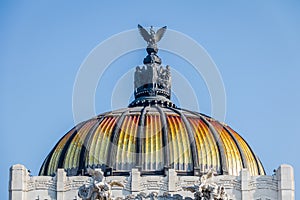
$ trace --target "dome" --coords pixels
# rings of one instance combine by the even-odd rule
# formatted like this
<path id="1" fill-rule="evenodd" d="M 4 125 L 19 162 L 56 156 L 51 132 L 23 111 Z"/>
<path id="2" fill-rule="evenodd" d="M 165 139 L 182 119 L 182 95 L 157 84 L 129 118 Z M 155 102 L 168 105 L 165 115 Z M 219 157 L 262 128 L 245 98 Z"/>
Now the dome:
<path id="1" fill-rule="evenodd" d="M 142 174 L 164 174 L 165 168 L 171 168 L 176 170 L 178 174 L 185 175 L 205 174 L 208 170 L 212 168 L 219 174 L 238 175 L 241 169 L 248 168 L 251 175 L 264 175 L 265 173 L 261 162 L 244 139 L 236 132 L 227 125 L 205 115 L 187 110 L 159 105 L 145 105 L 132 107 L 105 113 L 81 123 L 76 126 L 63 136 L 53 149 L 45 160 L 40 171 L 40 175 L 54 175 L 58 168 L 64 168 L 68 175 L 78 175 L 84 173 L 87 168 L 100 168 L 105 172 L 111 175 L 128 175 L 132 168 L 140 168 Z"/>
<path id="2" fill-rule="evenodd" d="M 140 31 L 143 37 L 147 41 L 148 45 L 146 50 L 148 54 L 143 61 L 143 66 L 137 66 L 134 75 L 134 95 L 135 99 L 127 108 L 101 114 L 77 125 L 62 137 L 46 158 L 40 170 L 40 175 L 55 175 L 58 168 L 63 168 L 71 176 L 86 174 L 88 168 L 101 168 L 105 175 L 128 175 L 133 168 L 138 168 L 143 175 L 164 175 L 166 170 L 173 169 L 180 175 L 203 175 L 213 168 L 218 175 L 238 175 L 243 168 L 248 168 L 251 175 L 265 175 L 262 164 L 245 140 L 236 132 L 227 125 L 203 114 L 179 108 L 171 102 L 171 71 L 169 66 L 161 66 L 161 59 L 157 56 L 158 50 L 153 29 L 151 39 L 146 30 L 139 26 Z M 163 26 L 157 33 L 160 39 L 167 28 Z"/>

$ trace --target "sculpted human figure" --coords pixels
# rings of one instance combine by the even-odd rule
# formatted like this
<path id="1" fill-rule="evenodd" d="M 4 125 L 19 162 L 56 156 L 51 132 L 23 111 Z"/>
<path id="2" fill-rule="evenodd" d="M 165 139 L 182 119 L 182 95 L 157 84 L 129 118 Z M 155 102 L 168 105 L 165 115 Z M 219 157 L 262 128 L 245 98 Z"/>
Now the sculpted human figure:
<path id="1" fill-rule="evenodd" d="M 141 86 L 142 85 L 141 83 L 142 75 L 142 71 L 140 67 L 138 66 L 137 65 L 136 70 L 134 74 L 134 87 L 137 88 Z"/>
<path id="2" fill-rule="evenodd" d="M 213 179 L 214 175 L 214 170 L 212 169 L 208 171 L 207 174 L 201 176 L 200 179 L 200 184 L 198 185 L 183 187 L 184 190 L 186 190 L 190 191 L 194 193 L 195 200 L 228 200 L 228 197 L 223 186 L 220 186 L 215 183 Z"/>
<path id="3" fill-rule="evenodd" d="M 121 183 L 116 181 L 112 181 L 108 183 L 104 181 L 104 174 L 101 169 L 92 169 L 88 168 L 87 170 L 88 174 L 92 176 L 92 181 L 90 185 L 89 186 L 85 185 L 84 185 L 79 188 L 78 195 L 84 200 L 110 200 L 111 198 L 111 187 L 115 185 L 122 187 L 124 187 L 125 186 Z"/>

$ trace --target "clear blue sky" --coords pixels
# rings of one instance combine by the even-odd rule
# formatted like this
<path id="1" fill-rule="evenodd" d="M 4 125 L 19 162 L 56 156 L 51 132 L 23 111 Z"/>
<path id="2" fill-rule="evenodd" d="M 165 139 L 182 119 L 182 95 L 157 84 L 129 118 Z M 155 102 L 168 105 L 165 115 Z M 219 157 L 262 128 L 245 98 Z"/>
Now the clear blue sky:
<path id="1" fill-rule="evenodd" d="M 0 129 L 2 141 L 0 148 L 1 155 L 0 186 L 0 199 L 7 199 L 9 166 L 19 163 L 25 165 L 36 176 L 43 161 L 58 140 L 70 129 L 74 126 L 72 110 L 72 99 L 73 85 L 80 65 L 92 49 L 102 41 L 115 34 L 136 27 L 138 23 L 147 26 L 161 26 L 166 25 L 170 28 L 184 33 L 194 39 L 206 49 L 218 67 L 224 82 L 227 97 L 225 122 L 242 135 L 260 158 L 268 174 L 272 174 L 273 169 L 284 163 L 291 164 L 295 169 L 296 191 L 300 192 L 300 161 L 299 157 L 300 111 L 300 78 L 300 1 L 261 1 L 257 0 L 252 2 L 238 1 L 187 1 L 179 3 L 172 1 L 148 1 L 144 3 L 140 1 L 113 1 L 107 2 L 91 1 L 80 4 L 73 1 L 0 1 Z M 120 76 L 138 63 L 142 63 L 145 52 L 130 54 L 128 58 L 121 62 L 114 62 L 121 67 L 111 68 Z M 201 111 L 209 115 L 209 95 L 201 77 L 190 76 L 191 83 L 202 85 L 197 96 L 204 101 Z M 103 101 L 96 101 L 97 112 L 100 113 L 110 109 L 110 96 L 106 95 Z M 105 84 L 113 85 L 115 81 L 108 78 L 99 83 L 96 99 L 102 99 Z M 173 66 L 177 63 L 163 58 L 164 63 Z M 184 66 L 177 66 L 178 71 Z M 185 62 L 178 61 L 179 65 Z"/>

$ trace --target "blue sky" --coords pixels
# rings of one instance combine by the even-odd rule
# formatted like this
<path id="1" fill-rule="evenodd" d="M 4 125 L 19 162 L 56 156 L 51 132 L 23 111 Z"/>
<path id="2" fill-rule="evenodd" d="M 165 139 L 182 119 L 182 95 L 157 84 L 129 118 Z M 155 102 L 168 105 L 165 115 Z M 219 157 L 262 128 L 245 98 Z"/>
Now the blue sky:
<path id="1" fill-rule="evenodd" d="M 300 97 L 299 89 L 300 59 L 300 5 L 299 1 L 247 1 L 190 1 L 186 2 L 164 1 L 135 1 L 119 2 L 115 1 L 105 2 L 93 1 L 82 3 L 70 1 L 1 1 L 0 7 L 0 132 L 2 137 L 1 154 L 1 172 L 0 199 L 8 199 L 8 169 L 12 164 L 22 163 L 36 175 L 44 159 L 58 140 L 70 129 L 74 126 L 72 108 L 72 97 L 73 87 L 80 65 L 91 51 L 101 42 L 113 35 L 126 30 L 136 28 L 137 24 L 160 26 L 166 25 L 171 29 L 179 31 L 191 37 L 206 49 L 220 71 L 226 91 L 226 117 L 225 122 L 242 135 L 260 158 L 268 174 L 272 174 L 273 169 L 284 163 L 291 164 L 295 169 L 296 191 L 300 191 L 299 181 L 300 177 L 299 143 Z M 111 87 L 124 73 L 141 63 L 145 55 L 145 51 L 137 51 L 124 56 L 114 62 L 99 83 L 95 98 L 97 114 L 110 110 Z M 161 51 L 161 55 L 164 64 L 169 64 L 185 76 L 195 88 L 200 104 L 200 112 L 210 114 L 210 97 L 204 82 L 199 75 L 193 76 L 193 71 L 184 60 Z M 117 78 L 110 78 L 113 74 Z"/>

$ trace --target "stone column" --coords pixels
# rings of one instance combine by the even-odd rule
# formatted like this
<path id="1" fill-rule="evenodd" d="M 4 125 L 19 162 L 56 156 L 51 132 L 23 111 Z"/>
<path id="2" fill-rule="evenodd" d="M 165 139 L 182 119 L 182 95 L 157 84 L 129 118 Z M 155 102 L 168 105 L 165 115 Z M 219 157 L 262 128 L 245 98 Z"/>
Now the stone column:
<path id="1" fill-rule="evenodd" d="M 29 174 L 27 169 L 22 165 L 18 164 L 14 165 L 10 168 L 9 191 L 9 200 L 26 200 L 26 195 L 27 179 L 29 178 Z"/>
<path id="2" fill-rule="evenodd" d="M 284 164 L 283 165 L 279 165 L 281 166 L 277 169 L 276 175 L 277 173 L 278 185 L 278 200 L 294 200 L 295 198 L 294 190 L 295 190 L 294 176 L 294 172 L 292 166 Z"/>
<path id="3" fill-rule="evenodd" d="M 249 190 L 248 183 L 249 185 L 250 175 L 248 169 L 242 169 L 240 173 L 241 185 L 241 194 L 242 200 L 249 200 L 250 198 L 249 194 Z"/>
<path id="4" fill-rule="evenodd" d="M 176 169 L 168 169 L 168 191 L 171 192 L 175 192 L 176 190 L 177 174 L 175 170 Z"/>
<path id="5" fill-rule="evenodd" d="M 64 189 L 66 178 L 66 171 L 65 173 L 64 169 L 58 169 L 57 172 L 56 178 L 57 184 L 56 182 L 57 186 L 57 200 L 64 200 L 64 196 L 65 188 Z"/>
<path id="6" fill-rule="evenodd" d="M 131 172 L 131 190 L 133 193 L 141 191 L 140 190 L 140 173 L 138 169 L 137 168 L 133 168 Z"/>

